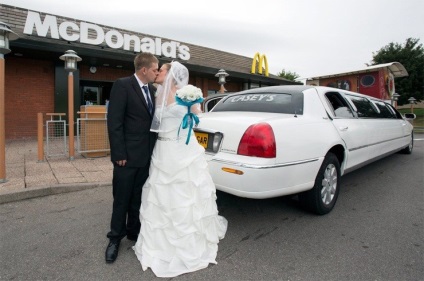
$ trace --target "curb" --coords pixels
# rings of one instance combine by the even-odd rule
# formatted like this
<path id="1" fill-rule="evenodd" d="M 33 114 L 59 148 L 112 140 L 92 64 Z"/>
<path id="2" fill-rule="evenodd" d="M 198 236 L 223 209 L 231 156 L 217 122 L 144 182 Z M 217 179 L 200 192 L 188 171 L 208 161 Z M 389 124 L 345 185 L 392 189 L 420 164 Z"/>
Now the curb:
<path id="1" fill-rule="evenodd" d="M 0 204 L 8 203 L 28 199 L 46 196 L 58 194 L 78 191 L 100 187 L 108 187 L 106 186 L 112 187 L 112 184 L 109 182 L 105 182 L 103 183 L 79 183 L 71 185 L 67 184 L 63 184 L 50 186 L 43 186 L 32 188 L 27 188 L 22 190 L 0 193 Z"/>

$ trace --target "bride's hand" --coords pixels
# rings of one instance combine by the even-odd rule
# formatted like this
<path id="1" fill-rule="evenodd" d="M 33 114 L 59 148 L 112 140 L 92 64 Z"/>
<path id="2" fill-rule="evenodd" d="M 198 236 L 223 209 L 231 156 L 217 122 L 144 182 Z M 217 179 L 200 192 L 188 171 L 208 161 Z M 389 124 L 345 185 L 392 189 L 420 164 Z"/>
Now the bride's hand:
<path id="1" fill-rule="evenodd" d="M 201 107 L 200 103 L 195 103 L 197 104 L 192 105 L 190 110 L 195 114 L 199 114 L 202 113 Z"/>

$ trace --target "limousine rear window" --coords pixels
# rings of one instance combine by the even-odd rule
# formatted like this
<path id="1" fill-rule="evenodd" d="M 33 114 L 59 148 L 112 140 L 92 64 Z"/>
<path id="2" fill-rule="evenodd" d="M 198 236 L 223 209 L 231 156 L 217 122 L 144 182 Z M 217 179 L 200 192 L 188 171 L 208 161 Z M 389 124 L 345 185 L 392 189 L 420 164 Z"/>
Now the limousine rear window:
<path id="1" fill-rule="evenodd" d="M 288 94 L 288 93 L 263 92 L 259 93 L 252 93 L 236 95 L 232 95 L 224 99 L 213 108 L 213 112 L 232 111 L 266 112 L 275 113 L 295 114 L 299 115 L 303 115 L 303 102 L 304 98 L 303 93 Z"/>

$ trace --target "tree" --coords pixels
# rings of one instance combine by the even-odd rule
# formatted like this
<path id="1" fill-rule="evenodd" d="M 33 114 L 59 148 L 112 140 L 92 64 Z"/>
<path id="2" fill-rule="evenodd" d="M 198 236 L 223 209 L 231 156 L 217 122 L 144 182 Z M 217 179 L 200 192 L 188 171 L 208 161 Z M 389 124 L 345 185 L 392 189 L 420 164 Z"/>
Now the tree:
<path id="1" fill-rule="evenodd" d="M 291 81 L 295 81 L 296 79 L 300 77 L 300 75 L 299 75 L 295 72 L 287 71 L 284 69 L 282 69 L 282 71 L 278 73 L 277 72 L 277 76 L 284 78 Z"/>
<path id="2" fill-rule="evenodd" d="M 413 97 L 419 101 L 424 100 L 424 50 L 423 45 L 419 43 L 419 39 L 412 38 L 408 38 L 404 44 L 394 43 L 390 43 L 373 54 L 373 59 L 370 64 L 373 65 L 394 62 L 400 62 L 405 67 L 408 72 L 409 76 L 399 78 L 395 78 L 395 86 L 396 92 L 400 94 L 398 105 L 407 104 L 410 97 Z"/>

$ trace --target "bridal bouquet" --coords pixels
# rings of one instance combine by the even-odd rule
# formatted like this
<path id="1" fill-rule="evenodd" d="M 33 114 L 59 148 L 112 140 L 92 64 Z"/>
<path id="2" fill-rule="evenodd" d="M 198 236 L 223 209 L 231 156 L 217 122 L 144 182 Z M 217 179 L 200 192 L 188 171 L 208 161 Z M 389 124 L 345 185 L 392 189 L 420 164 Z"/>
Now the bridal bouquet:
<path id="1" fill-rule="evenodd" d="M 176 103 L 185 106 L 187 106 L 188 110 L 187 114 L 183 118 L 181 127 L 184 129 L 189 128 L 186 144 L 188 144 L 190 139 L 190 135 L 193 127 L 193 123 L 197 124 L 199 123 L 199 119 L 194 113 L 190 112 L 191 106 L 197 103 L 201 103 L 203 100 L 203 95 L 202 91 L 198 88 L 192 85 L 187 85 L 182 88 L 176 91 Z"/>
<path id="2" fill-rule="evenodd" d="M 194 86 L 189 84 L 180 89 L 176 91 L 176 99 L 179 104 L 186 105 L 186 106 L 190 105 L 190 106 L 196 103 L 199 103 L 203 101 L 203 94 L 200 89 Z"/>

